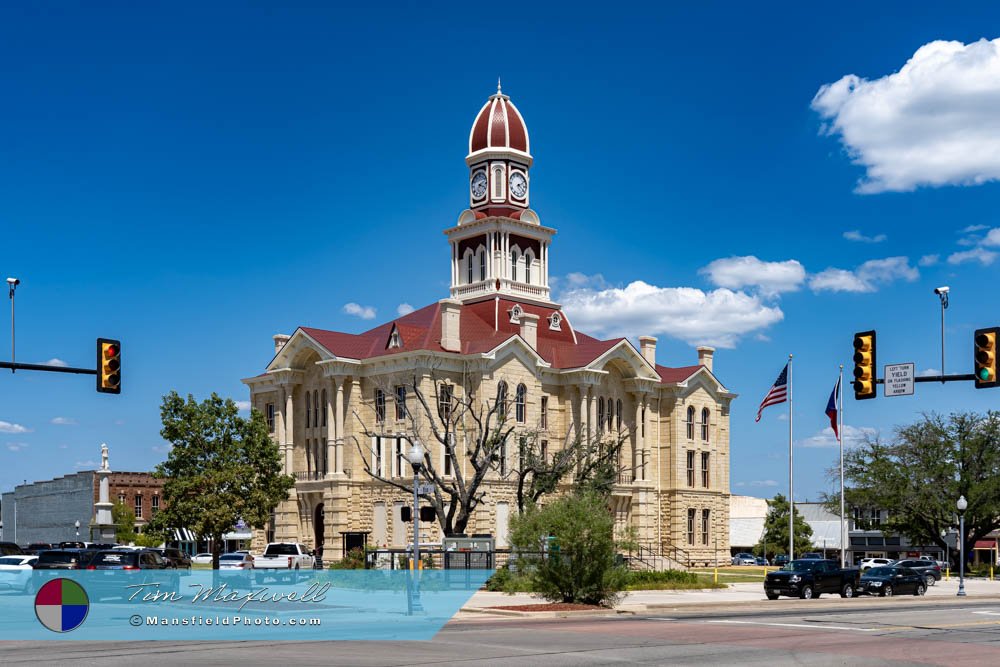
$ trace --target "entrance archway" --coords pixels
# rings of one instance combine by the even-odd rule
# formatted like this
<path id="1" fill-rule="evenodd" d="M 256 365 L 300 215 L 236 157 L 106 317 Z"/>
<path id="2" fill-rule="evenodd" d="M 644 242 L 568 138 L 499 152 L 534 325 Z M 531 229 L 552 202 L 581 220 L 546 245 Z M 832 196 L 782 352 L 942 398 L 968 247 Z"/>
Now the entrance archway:
<path id="1" fill-rule="evenodd" d="M 325 535 L 325 517 L 324 504 L 320 502 L 315 509 L 314 514 L 314 534 L 315 556 L 318 562 L 322 560 Z"/>

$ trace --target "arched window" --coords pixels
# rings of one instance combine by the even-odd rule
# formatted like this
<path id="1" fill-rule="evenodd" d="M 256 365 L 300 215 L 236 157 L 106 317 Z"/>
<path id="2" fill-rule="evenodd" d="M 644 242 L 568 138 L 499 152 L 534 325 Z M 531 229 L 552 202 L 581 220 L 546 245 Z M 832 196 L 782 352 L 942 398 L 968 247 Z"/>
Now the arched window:
<path id="1" fill-rule="evenodd" d="M 313 394 L 314 407 L 313 418 L 313 426 L 318 428 L 320 420 L 320 391 L 314 391 Z"/>
<path id="2" fill-rule="evenodd" d="M 597 408 L 598 412 L 597 421 L 597 427 L 598 433 L 603 432 L 603 428 L 605 419 L 605 404 L 603 398 L 597 398 Z"/>
<path id="3" fill-rule="evenodd" d="M 322 411 L 322 424 L 325 428 L 327 425 L 327 390 L 323 388 L 322 393 L 322 399 L 321 403 Z"/>
<path id="4" fill-rule="evenodd" d="M 497 389 L 497 404 L 498 418 L 501 419 L 505 418 L 507 411 L 507 386 L 506 382 L 501 380 L 498 384 Z"/>
<path id="5" fill-rule="evenodd" d="M 494 198 L 500 198 L 503 196 L 503 168 L 498 166 L 494 170 Z"/>
<path id="6" fill-rule="evenodd" d="M 472 283 L 474 280 L 474 270 L 475 258 L 470 250 L 467 255 L 467 283 Z"/>
<path id="7" fill-rule="evenodd" d="M 709 409 L 705 407 L 702 411 L 701 422 L 701 439 L 707 443 L 709 439 Z"/>
<path id="8" fill-rule="evenodd" d="M 479 263 L 479 280 L 486 280 L 487 276 L 486 261 L 486 253 L 485 249 L 481 248 L 478 253 Z"/>
<path id="9" fill-rule="evenodd" d="M 532 283 L 531 276 L 531 268 L 533 261 L 533 254 L 529 251 L 525 253 L 524 258 L 525 271 L 524 272 L 525 277 L 524 282 L 528 283 Z"/>
<path id="10" fill-rule="evenodd" d="M 305 427 L 308 428 L 311 426 L 311 395 L 308 390 L 305 394 Z"/>
<path id="11" fill-rule="evenodd" d="M 510 253 L 511 267 L 511 281 L 518 281 L 518 254 L 516 249 L 511 249 Z"/>
<path id="12" fill-rule="evenodd" d="M 695 419 L 695 409 L 693 406 L 689 406 L 687 413 L 687 420 L 686 424 L 687 438 L 690 439 L 694 439 L 695 435 L 694 433 Z"/>
<path id="13" fill-rule="evenodd" d="M 607 402 L 607 427 L 609 431 L 613 431 L 614 411 L 614 404 L 612 399 L 608 397 Z"/>
<path id="14" fill-rule="evenodd" d="M 524 384 L 518 384 L 516 391 L 515 416 L 517 423 L 524 423 L 526 420 L 526 393 L 527 389 Z"/>
<path id="15" fill-rule="evenodd" d="M 622 400 L 618 398 L 616 408 L 617 428 L 620 433 L 622 424 Z"/>

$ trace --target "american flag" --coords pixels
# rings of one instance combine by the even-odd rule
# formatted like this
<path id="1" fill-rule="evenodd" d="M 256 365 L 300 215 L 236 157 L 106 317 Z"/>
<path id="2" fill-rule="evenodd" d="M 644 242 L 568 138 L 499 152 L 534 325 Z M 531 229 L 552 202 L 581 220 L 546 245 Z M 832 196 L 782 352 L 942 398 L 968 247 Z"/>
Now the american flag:
<path id="1" fill-rule="evenodd" d="M 761 402 L 755 421 L 759 423 L 763 409 L 769 406 L 785 402 L 787 399 L 787 388 L 788 364 L 786 364 L 777 379 L 764 398 Z"/>

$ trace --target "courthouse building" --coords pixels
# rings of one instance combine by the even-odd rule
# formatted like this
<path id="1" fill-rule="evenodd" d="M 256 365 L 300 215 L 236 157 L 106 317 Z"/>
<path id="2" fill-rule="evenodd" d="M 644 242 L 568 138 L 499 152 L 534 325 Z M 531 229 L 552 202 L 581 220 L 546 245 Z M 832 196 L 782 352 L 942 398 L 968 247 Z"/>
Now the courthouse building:
<path id="1" fill-rule="evenodd" d="M 515 430 L 532 431 L 554 452 L 571 432 L 588 439 L 613 431 L 625 434 L 622 467 L 611 495 L 617 529 L 634 528 L 640 542 L 650 550 L 685 561 L 711 563 L 717 553 L 729 554 L 729 408 L 735 396 L 713 372 L 713 348 L 701 347 L 669 366 L 657 364 L 656 338 L 639 335 L 639 350 L 627 338 L 598 339 L 576 329 L 568 315 L 551 298 L 549 280 L 550 253 L 555 229 L 545 226 L 530 205 L 532 157 L 527 127 L 517 107 L 498 89 L 477 114 L 469 135 L 469 205 L 445 232 L 449 253 L 442 252 L 442 272 L 450 265 L 450 294 L 441 300 L 357 335 L 302 326 L 291 334 L 274 335 L 274 355 L 261 374 L 246 380 L 254 407 L 263 412 L 283 457 L 285 472 L 296 477 L 294 489 L 255 538 L 255 549 L 268 539 L 300 541 L 323 550 L 326 561 L 341 557 L 343 533 L 365 533 L 369 544 L 405 547 L 411 537 L 399 511 L 413 497 L 370 476 L 365 464 L 405 484 L 414 475 L 405 457 L 408 410 L 415 409 L 412 382 L 429 398 L 443 391 L 485 403 L 509 393 Z M 511 472 L 517 464 L 515 447 L 508 447 L 488 477 L 485 497 L 465 532 L 494 534 L 500 547 L 506 545 L 508 522 L 517 505 Z M 421 437 L 440 473 L 450 474 L 441 448 L 432 437 Z M 439 527 L 424 524 L 424 540 L 440 540 Z M 455 445 L 461 451 L 467 444 L 460 431 Z"/>

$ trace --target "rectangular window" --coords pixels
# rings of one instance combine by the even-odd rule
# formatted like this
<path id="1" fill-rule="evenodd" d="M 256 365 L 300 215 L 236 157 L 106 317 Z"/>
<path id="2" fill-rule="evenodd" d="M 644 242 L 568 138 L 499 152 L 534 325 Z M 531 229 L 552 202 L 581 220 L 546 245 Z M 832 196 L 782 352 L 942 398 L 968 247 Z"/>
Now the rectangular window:
<path id="1" fill-rule="evenodd" d="M 123 493 L 119 493 L 118 498 L 118 502 L 121 504 L 125 504 L 126 499 L 126 495 Z"/>
<path id="2" fill-rule="evenodd" d="M 544 430 L 548 428 L 548 396 L 541 396 L 540 415 L 540 428 Z"/>
<path id="3" fill-rule="evenodd" d="M 507 441 L 505 440 L 499 444 L 498 453 L 499 458 L 498 465 L 499 473 L 502 478 L 507 475 Z"/>
<path id="4" fill-rule="evenodd" d="M 405 476 L 406 469 L 405 468 L 405 464 L 407 461 L 404 455 L 404 443 L 402 438 L 397 437 L 395 440 L 395 454 L 396 476 L 401 477 Z"/>
<path id="5" fill-rule="evenodd" d="M 143 505 L 142 498 L 141 494 L 136 494 L 134 499 L 135 503 L 135 515 L 137 519 L 143 518 L 142 509 L 143 511 Z"/>
<path id="6" fill-rule="evenodd" d="M 156 515 L 159 510 L 159 496 L 155 495 L 151 497 L 151 509 L 152 515 Z"/>
<path id="7" fill-rule="evenodd" d="M 644 406 L 641 410 L 641 434 L 644 439 L 646 435 L 646 409 Z"/>
<path id="8" fill-rule="evenodd" d="M 385 393 L 380 389 L 375 389 L 375 410 L 376 422 L 380 424 L 384 422 L 386 414 L 385 411 Z"/>
<path id="9" fill-rule="evenodd" d="M 687 483 L 688 487 L 695 487 L 695 451 L 687 450 Z"/>
<path id="10" fill-rule="evenodd" d="M 701 523 L 702 545 L 708 545 L 709 543 L 710 509 L 702 509 Z"/>
<path id="11" fill-rule="evenodd" d="M 384 477 L 383 470 L 383 444 L 381 436 L 373 436 L 372 441 L 372 462 L 371 464 L 373 473 L 380 477 Z"/>
<path id="12" fill-rule="evenodd" d="M 694 426 L 695 428 L 694 419 L 694 410 L 692 407 L 688 412 L 688 419 L 686 423 L 686 433 L 687 439 L 691 440 L 694 439 Z"/>
<path id="13" fill-rule="evenodd" d="M 445 448 L 443 469 L 445 476 L 452 476 L 452 458 L 449 454 L 449 450 L 454 453 L 456 440 L 454 432 L 449 432 L 446 437 L 449 446 Z"/>
<path id="14" fill-rule="evenodd" d="M 406 401 L 406 389 L 405 385 L 400 385 L 395 387 L 396 418 L 398 420 L 403 420 L 407 418 Z"/>
<path id="15" fill-rule="evenodd" d="M 266 421 L 269 433 L 275 433 L 275 407 L 273 403 L 266 403 L 265 409 Z"/>
<path id="16" fill-rule="evenodd" d="M 709 412 L 706 408 L 702 413 L 701 434 L 701 438 L 704 442 L 708 442 L 709 438 Z"/>
<path id="17" fill-rule="evenodd" d="M 542 440 L 540 444 L 540 455 L 541 461 L 544 465 L 548 463 L 548 440 Z"/>
<path id="18" fill-rule="evenodd" d="M 452 411 L 452 389 L 451 385 L 445 384 L 441 384 L 439 388 L 438 403 L 439 416 L 443 422 L 450 422 Z"/>
<path id="19" fill-rule="evenodd" d="M 693 545 L 695 544 L 695 530 L 696 510 L 690 507 L 687 514 L 687 540 L 688 544 Z"/>
<path id="20" fill-rule="evenodd" d="M 701 455 L 701 469 L 702 485 L 705 489 L 709 487 L 710 477 L 709 472 L 710 454 L 704 451 Z"/>

